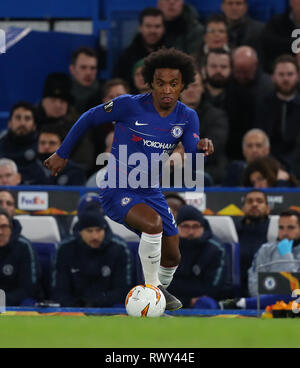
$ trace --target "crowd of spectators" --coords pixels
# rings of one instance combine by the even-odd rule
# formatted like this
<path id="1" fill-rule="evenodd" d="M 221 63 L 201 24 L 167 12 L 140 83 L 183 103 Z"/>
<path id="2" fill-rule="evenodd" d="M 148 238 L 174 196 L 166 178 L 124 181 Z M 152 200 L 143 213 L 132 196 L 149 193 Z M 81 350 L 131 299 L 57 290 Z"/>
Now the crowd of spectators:
<path id="1" fill-rule="evenodd" d="M 18 102 L 12 107 L 7 130 L 0 139 L 0 157 L 14 160 L 22 177 L 22 184 L 30 184 L 30 179 L 23 172 L 39 156 L 38 143 L 40 131 L 44 125 L 60 125 L 60 129 L 66 134 L 81 114 L 92 107 L 126 93 L 136 94 L 151 92 L 151 87 L 144 82 L 142 72 L 144 58 L 160 47 L 175 47 L 194 56 L 198 71 L 195 80 L 181 96 L 182 101 L 197 111 L 200 121 L 200 134 L 213 140 L 216 150 L 215 154 L 206 160 L 206 171 L 210 176 L 212 185 L 244 185 L 245 181 L 237 178 L 232 182 L 229 177 L 236 161 L 244 160 L 243 137 L 252 129 L 260 129 L 265 132 L 270 144 L 270 154 L 278 161 L 282 169 L 299 180 L 299 130 L 297 120 L 299 113 L 299 55 L 292 54 L 292 30 L 297 27 L 299 16 L 299 6 L 297 0 L 291 0 L 284 14 L 274 16 L 264 23 L 249 17 L 247 0 L 223 0 L 218 13 L 211 14 L 202 22 L 196 9 L 182 0 L 159 0 L 156 7 L 144 9 L 140 14 L 137 32 L 129 46 L 121 52 L 118 59 L 114 60 L 112 80 L 99 80 L 99 69 L 100 61 L 96 50 L 83 46 L 73 51 L 70 57 L 69 75 L 62 73 L 51 73 L 45 80 L 41 99 L 33 106 L 26 102 Z M 86 133 L 72 153 L 71 158 L 84 172 L 86 180 L 97 171 L 96 157 L 106 149 L 105 138 L 113 129 L 113 121 Z M 61 180 L 57 184 L 78 185 L 72 180 Z M 257 185 L 248 180 L 246 184 Z"/>
<path id="2" fill-rule="evenodd" d="M 175 47 L 193 56 L 197 67 L 195 79 L 181 94 L 180 100 L 198 113 L 200 124 L 200 136 L 208 137 L 214 142 L 215 152 L 205 163 L 205 184 L 227 187 L 254 187 L 245 196 L 242 209 L 245 215 L 235 223 L 240 245 L 241 286 L 243 299 L 217 303 L 220 299 L 229 299 L 233 296 L 225 280 L 227 258 L 223 241 L 214 235 L 208 222 L 199 210 L 187 204 L 177 192 L 165 194 L 178 225 L 182 260 L 169 290 L 182 300 L 185 307 L 199 308 L 208 296 L 215 307 L 245 307 L 247 299 L 256 294 L 257 283 L 255 270 L 262 264 L 282 259 L 290 260 L 291 267 L 267 268 L 278 271 L 299 271 L 299 264 L 291 262 L 299 258 L 300 218 L 297 212 L 283 212 L 280 217 L 278 241 L 270 244 L 267 239 L 270 210 L 266 195 L 259 188 L 299 186 L 300 174 L 300 88 L 300 56 L 292 53 L 292 30 L 300 26 L 300 12 L 299 1 L 291 0 L 285 13 L 271 18 L 265 24 L 250 17 L 247 12 L 247 0 L 223 0 L 219 13 L 211 14 L 204 23 L 200 21 L 196 10 L 182 0 L 158 0 L 156 8 L 147 8 L 141 12 L 137 32 L 130 45 L 122 52 L 113 69 L 113 80 L 99 80 L 97 51 L 84 46 L 72 52 L 69 68 L 70 74 L 52 73 L 47 76 L 40 100 L 34 106 L 25 101 L 16 102 L 11 109 L 7 129 L 0 137 L 0 186 L 35 185 L 59 185 L 95 187 L 107 168 L 96 166 L 96 159 L 99 154 L 110 151 L 113 140 L 114 122 L 101 125 L 86 133 L 73 151 L 65 169 L 56 177 L 51 176 L 43 161 L 57 150 L 65 136 L 81 114 L 96 105 L 107 102 L 123 94 L 149 93 L 152 88 L 144 82 L 142 72 L 144 58 L 160 47 Z M 105 307 L 123 303 L 126 293 L 134 283 L 134 259 L 124 240 L 112 232 L 98 205 L 80 212 L 78 223 L 59 246 L 52 271 L 51 298 L 62 306 Z M 0 193 L 0 288 L 6 291 L 8 305 L 23 305 L 45 298 L 40 283 L 41 274 L 38 256 L 29 241 L 21 235 L 21 227 L 15 215 L 15 197 L 4 188 Z M 184 167 L 184 148 L 179 145 L 177 151 Z"/>

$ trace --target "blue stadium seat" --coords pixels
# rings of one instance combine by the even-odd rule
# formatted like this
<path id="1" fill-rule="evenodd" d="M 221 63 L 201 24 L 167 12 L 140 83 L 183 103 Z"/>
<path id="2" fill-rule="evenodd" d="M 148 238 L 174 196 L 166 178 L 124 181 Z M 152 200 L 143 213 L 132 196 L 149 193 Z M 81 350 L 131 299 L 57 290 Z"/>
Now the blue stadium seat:
<path id="1" fill-rule="evenodd" d="M 23 215 L 15 217 L 22 225 L 22 230 L 21 234 L 31 241 L 32 245 L 36 252 L 41 266 L 41 281 L 46 300 L 50 298 L 51 264 L 56 252 L 57 246 L 61 239 L 58 226 L 56 220 L 51 216 L 34 216 Z"/>
<path id="2" fill-rule="evenodd" d="M 212 13 L 221 12 L 221 6 L 222 0 L 198 1 L 200 0 L 189 0 L 187 3 L 195 7 L 199 13 L 199 17 L 201 21 L 205 21 Z"/>
<path id="3" fill-rule="evenodd" d="M 288 5 L 289 0 L 263 0 L 265 1 L 257 0 L 247 0 L 249 9 L 249 14 L 255 19 L 265 22 L 269 20 L 271 16 L 275 15 L 276 14 L 284 13 Z"/>
<path id="4" fill-rule="evenodd" d="M 209 223 L 211 227 L 213 234 L 218 237 L 223 244 L 226 252 L 226 268 L 225 275 L 226 293 L 230 294 L 231 297 L 239 296 L 241 291 L 240 280 L 240 248 L 238 239 L 238 235 L 232 219 L 230 216 L 205 216 Z"/>

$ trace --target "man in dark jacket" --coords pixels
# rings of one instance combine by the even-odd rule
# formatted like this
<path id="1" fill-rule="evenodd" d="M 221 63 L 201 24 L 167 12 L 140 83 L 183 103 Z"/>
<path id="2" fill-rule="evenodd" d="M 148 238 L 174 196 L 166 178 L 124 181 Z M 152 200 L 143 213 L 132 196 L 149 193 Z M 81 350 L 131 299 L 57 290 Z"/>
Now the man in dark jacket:
<path id="1" fill-rule="evenodd" d="M 300 126 L 299 122 L 300 110 L 300 94 L 298 90 L 299 79 L 299 67 L 294 57 L 289 55 L 283 55 L 276 59 L 272 78 L 275 91 L 268 94 L 261 101 L 257 119 L 256 125 L 267 133 L 270 139 L 271 147 L 271 154 L 288 168 L 292 168 L 295 158 L 295 151 L 297 148 L 297 138 L 300 133 Z"/>
<path id="2" fill-rule="evenodd" d="M 293 54 L 293 44 L 296 40 L 297 32 L 295 38 L 292 33 L 300 27 L 300 4 L 298 0 L 290 0 L 290 7 L 288 7 L 285 13 L 273 16 L 267 23 L 263 29 L 261 43 L 262 41 L 263 63 L 264 69 L 271 74 L 274 60 L 282 54 Z"/>
<path id="3" fill-rule="evenodd" d="M 221 183 L 224 175 L 227 162 L 225 153 L 225 149 L 227 140 L 229 127 L 227 115 L 223 110 L 215 107 L 207 101 L 202 98 L 204 90 L 201 74 L 198 72 L 195 76 L 195 81 L 188 86 L 181 94 L 180 98 L 182 102 L 191 108 L 195 109 L 198 115 L 200 121 L 200 125 L 201 136 L 207 136 L 214 142 L 215 148 L 214 157 L 208 158 L 205 163 L 205 171 L 212 177 L 215 184 Z"/>
<path id="4" fill-rule="evenodd" d="M 23 183 L 29 185 L 64 185 L 68 186 L 75 185 L 79 186 L 85 184 L 86 178 L 84 171 L 75 163 L 71 160 L 69 160 L 64 170 L 58 176 L 52 176 L 49 170 L 43 165 L 43 161 L 59 147 L 64 137 L 64 132 L 63 127 L 56 124 L 55 126 L 49 125 L 42 128 L 39 135 L 38 142 L 38 157 L 33 163 L 27 166 L 23 176 Z"/>
<path id="5" fill-rule="evenodd" d="M 255 253 L 257 252 L 261 245 L 267 242 L 267 235 L 270 221 L 269 219 L 270 209 L 268 205 L 266 194 L 258 190 L 252 190 L 245 195 L 244 202 L 242 209 L 245 215 L 244 217 L 236 222 L 236 227 L 239 239 L 240 247 L 240 262 L 241 282 L 242 296 L 248 296 L 248 270 L 251 266 Z"/>
<path id="6" fill-rule="evenodd" d="M 160 48 L 163 44 L 164 31 L 165 31 L 163 14 L 159 9 L 153 8 L 146 8 L 141 13 L 139 17 L 139 25 L 138 32 L 129 46 L 124 51 L 121 55 L 114 69 L 113 76 L 124 79 L 130 86 L 130 88 L 135 94 L 136 92 L 133 79 L 133 69 L 136 63 L 147 56 L 152 52 Z"/>
<path id="7" fill-rule="evenodd" d="M 13 221 L 6 210 L 0 208 L 0 289 L 4 290 L 6 295 L 6 306 L 17 306 L 23 303 L 28 303 L 28 300 L 37 298 L 39 287 L 39 268 L 37 263 L 37 259 L 31 246 L 30 242 L 20 235 L 21 228 L 19 223 Z"/>
<path id="8" fill-rule="evenodd" d="M 100 211 L 92 210 L 88 210 L 79 216 L 79 221 L 74 228 L 75 236 L 66 241 L 61 244 L 57 254 L 53 276 L 53 292 L 54 300 L 58 302 L 65 307 L 111 307 L 115 304 L 124 303 L 126 294 L 132 286 L 132 269 L 131 256 L 126 244 L 120 237 L 113 235 L 109 227 Z"/>
<path id="9" fill-rule="evenodd" d="M 226 19 L 228 23 L 229 41 L 231 47 L 233 48 L 245 45 L 255 48 L 258 52 L 259 48 L 259 38 L 263 29 L 264 25 L 263 23 L 253 19 L 247 15 L 248 7 L 246 0 L 223 0 L 221 7 L 225 15 Z"/>
<path id="10" fill-rule="evenodd" d="M 208 223 L 204 218 L 201 212 L 194 207 L 188 205 L 181 208 L 178 213 L 177 221 L 180 239 L 180 250 L 182 258 L 169 289 L 171 293 L 178 295 L 183 303 L 185 307 L 193 307 L 197 301 L 198 298 L 204 295 L 218 299 L 218 297 L 222 291 L 225 265 L 225 250 L 219 240 L 213 236 L 211 229 Z"/>
<path id="11" fill-rule="evenodd" d="M 233 78 L 227 92 L 228 99 L 227 102 L 227 111 L 230 124 L 229 135 L 229 139 L 227 143 L 227 154 L 230 159 L 242 159 L 241 143 L 240 143 L 244 134 L 250 129 L 255 127 L 255 122 L 260 106 L 261 100 L 269 93 L 274 90 L 271 77 L 263 72 L 260 67 L 258 57 L 256 51 L 252 48 L 248 46 L 243 46 L 238 48 L 233 52 L 232 59 L 233 66 L 232 70 Z"/>
<path id="12" fill-rule="evenodd" d="M 37 148 L 37 136 L 34 109 L 32 105 L 26 102 L 19 102 L 12 107 L 8 124 L 8 130 L 2 137 L 0 140 L 0 157 L 4 158 L 9 158 L 15 162 L 21 174 L 24 168 L 35 159 Z"/>
<path id="13" fill-rule="evenodd" d="M 201 43 L 204 33 L 204 26 L 199 22 L 197 11 L 191 6 L 187 4 L 184 4 L 184 0 L 158 0 L 157 6 L 163 13 L 165 20 L 165 25 L 166 29 L 165 34 L 165 43 L 166 47 L 173 47 L 189 54 L 194 54 Z"/>
<path id="14" fill-rule="evenodd" d="M 100 103 L 102 95 L 102 81 L 97 79 L 98 69 L 98 55 L 94 49 L 87 47 L 80 47 L 72 52 L 69 70 L 72 77 L 72 83 L 71 92 L 76 110 L 80 114 L 81 114 Z"/>

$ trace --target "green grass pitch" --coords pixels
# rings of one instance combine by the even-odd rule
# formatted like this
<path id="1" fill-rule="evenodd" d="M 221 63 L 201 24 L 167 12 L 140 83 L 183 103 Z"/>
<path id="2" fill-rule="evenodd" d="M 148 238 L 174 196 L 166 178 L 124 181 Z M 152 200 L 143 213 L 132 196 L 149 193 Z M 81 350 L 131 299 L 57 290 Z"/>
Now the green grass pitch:
<path id="1" fill-rule="evenodd" d="M 300 328 L 300 319 L 270 319 L 266 320 L 253 318 L 241 319 L 191 317 L 155 318 L 137 318 L 118 316 L 97 316 L 82 317 L 42 316 L 38 317 L 20 316 L 0 316 L 0 347 L 37 347 L 41 348 L 48 347 L 59 347 L 132 348 L 173 348 L 177 347 L 186 348 L 215 347 L 291 347 L 300 348 L 299 332 Z"/>

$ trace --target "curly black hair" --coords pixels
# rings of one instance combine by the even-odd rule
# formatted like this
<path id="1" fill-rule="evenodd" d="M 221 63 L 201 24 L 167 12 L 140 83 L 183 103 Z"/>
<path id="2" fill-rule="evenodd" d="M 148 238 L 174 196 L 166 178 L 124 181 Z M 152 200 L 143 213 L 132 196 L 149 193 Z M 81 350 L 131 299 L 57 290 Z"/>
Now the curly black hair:
<path id="1" fill-rule="evenodd" d="M 157 51 L 153 52 L 147 57 L 144 60 L 144 67 L 142 72 L 145 82 L 151 86 L 153 81 L 153 77 L 156 69 L 162 68 L 175 69 L 180 70 L 182 76 L 182 80 L 185 88 L 187 88 L 190 83 L 194 82 L 194 78 L 196 70 L 195 61 L 193 57 L 185 53 L 174 48 L 166 49 L 168 48 L 162 48 Z"/>

